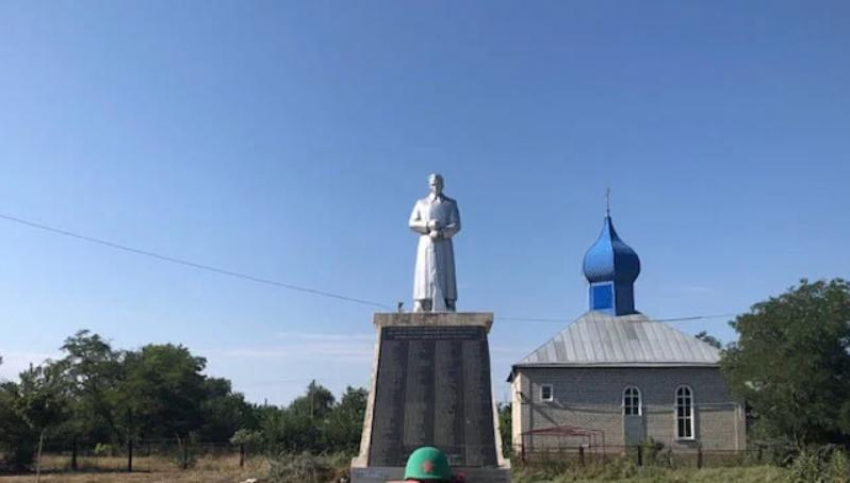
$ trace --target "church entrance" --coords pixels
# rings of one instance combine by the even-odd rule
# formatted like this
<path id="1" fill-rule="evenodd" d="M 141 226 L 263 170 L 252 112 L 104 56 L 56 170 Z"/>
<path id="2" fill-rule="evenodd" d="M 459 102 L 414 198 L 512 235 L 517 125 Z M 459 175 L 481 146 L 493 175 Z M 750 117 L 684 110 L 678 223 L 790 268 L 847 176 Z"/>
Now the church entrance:
<path id="1" fill-rule="evenodd" d="M 642 415 L 623 415 L 624 431 L 624 445 L 630 446 L 639 444 L 645 440 L 645 422 Z"/>

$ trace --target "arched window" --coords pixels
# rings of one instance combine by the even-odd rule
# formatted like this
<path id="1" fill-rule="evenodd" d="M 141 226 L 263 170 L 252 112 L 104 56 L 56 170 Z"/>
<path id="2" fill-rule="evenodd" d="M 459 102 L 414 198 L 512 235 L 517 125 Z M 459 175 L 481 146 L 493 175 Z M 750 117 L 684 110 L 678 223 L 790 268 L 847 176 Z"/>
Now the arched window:
<path id="1" fill-rule="evenodd" d="M 676 434 L 678 439 L 694 439 L 693 395 L 691 389 L 686 386 L 680 386 L 676 391 Z"/>
<path id="2" fill-rule="evenodd" d="M 641 397 L 639 389 L 633 386 L 629 386 L 624 389 L 623 396 L 623 414 L 627 416 L 632 415 L 637 416 L 641 415 Z"/>

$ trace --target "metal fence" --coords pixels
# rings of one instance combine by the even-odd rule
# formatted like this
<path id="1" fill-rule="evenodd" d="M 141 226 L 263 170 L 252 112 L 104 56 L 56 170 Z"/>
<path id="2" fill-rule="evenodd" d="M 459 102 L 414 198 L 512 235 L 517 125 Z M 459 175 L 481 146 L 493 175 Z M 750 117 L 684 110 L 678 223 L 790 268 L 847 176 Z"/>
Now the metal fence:
<path id="1" fill-rule="evenodd" d="M 770 463 L 770 456 L 761 449 L 733 450 L 706 450 L 700 447 L 692 448 L 679 448 L 661 447 L 646 444 L 630 446 L 607 446 L 603 448 L 590 446 L 570 446 L 530 449 L 526 448 L 518 449 L 514 454 L 514 464 L 536 465 L 543 464 L 555 464 L 571 467 L 582 467 L 594 465 L 603 465 L 624 460 L 629 461 L 638 466 L 657 466 L 675 468 L 727 467 L 760 465 Z"/>
<path id="2" fill-rule="evenodd" d="M 94 446 L 64 442 L 56 443 L 45 442 L 39 464 L 43 471 L 135 471 L 148 472 L 165 468 L 176 469 L 187 469 L 214 461 L 216 466 L 238 468 L 243 467 L 253 458 L 263 456 L 261 451 L 241 445 L 234 445 L 228 442 L 200 442 L 175 439 L 141 440 L 119 445 L 101 444 Z"/>

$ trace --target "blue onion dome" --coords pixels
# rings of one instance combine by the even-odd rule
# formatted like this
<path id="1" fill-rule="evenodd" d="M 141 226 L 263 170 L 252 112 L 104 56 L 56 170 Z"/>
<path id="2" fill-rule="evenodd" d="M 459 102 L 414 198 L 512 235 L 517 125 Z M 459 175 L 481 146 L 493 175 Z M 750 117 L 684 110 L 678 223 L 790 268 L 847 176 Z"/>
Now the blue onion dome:
<path id="1" fill-rule="evenodd" d="M 610 216 L 606 216 L 603 229 L 598 239 L 586 253 L 583 264 L 583 270 L 586 278 L 591 283 L 610 281 L 633 284 L 640 273 L 640 261 L 635 251 L 620 239 L 613 226 Z"/>

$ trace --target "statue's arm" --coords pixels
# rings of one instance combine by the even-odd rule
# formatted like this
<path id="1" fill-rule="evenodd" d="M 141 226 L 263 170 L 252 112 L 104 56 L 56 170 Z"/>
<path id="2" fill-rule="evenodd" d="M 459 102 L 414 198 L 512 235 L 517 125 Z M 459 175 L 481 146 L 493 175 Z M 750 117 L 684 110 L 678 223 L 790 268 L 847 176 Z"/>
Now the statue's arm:
<path id="1" fill-rule="evenodd" d="M 419 209 L 419 203 L 416 203 L 411 214 L 409 221 L 409 225 L 410 229 L 418 233 L 423 234 L 428 234 L 429 230 L 426 222 L 422 218 Z"/>
<path id="2" fill-rule="evenodd" d="M 461 223 L 460 219 L 459 210 L 454 202 L 449 218 L 449 222 L 446 226 L 441 229 L 442 236 L 445 238 L 450 238 L 460 231 L 461 227 Z"/>

